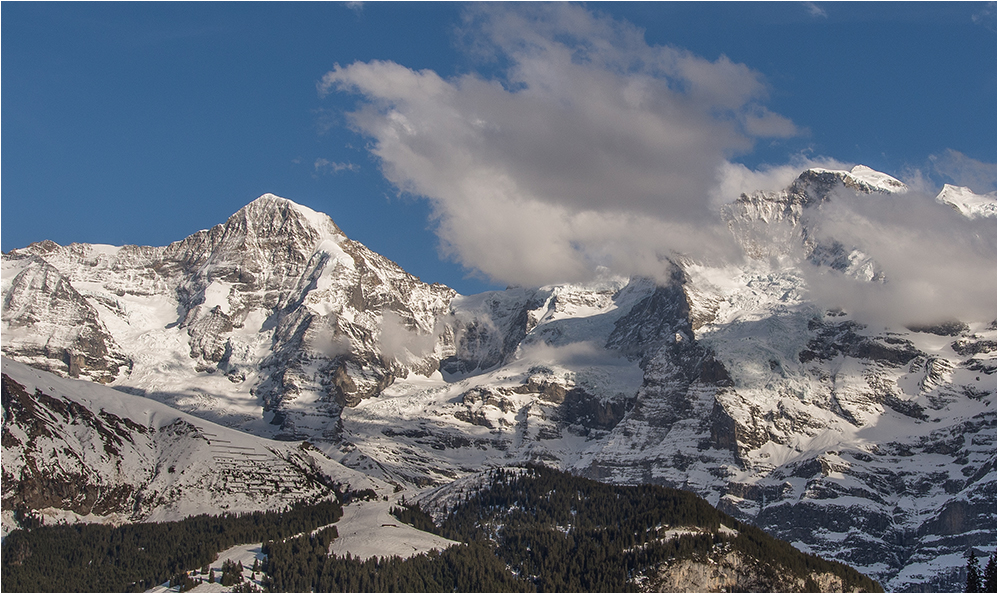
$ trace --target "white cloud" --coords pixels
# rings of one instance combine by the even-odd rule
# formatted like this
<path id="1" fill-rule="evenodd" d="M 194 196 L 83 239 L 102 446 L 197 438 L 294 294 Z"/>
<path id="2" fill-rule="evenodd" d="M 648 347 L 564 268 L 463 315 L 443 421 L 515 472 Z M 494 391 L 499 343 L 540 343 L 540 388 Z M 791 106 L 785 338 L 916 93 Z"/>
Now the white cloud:
<path id="1" fill-rule="evenodd" d="M 971 188 L 975 193 L 984 194 L 995 190 L 998 171 L 995 164 L 989 164 L 974 159 L 952 149 L 948 149 L 939 155 L 933 155 L 929 157 L 933 170 L 945 178 L 947 182 L 957 185 Z"/>
<path id="2" fill-rule="evenodd" d="M 761 106 L 757 106 L 752 110 L 746 112 L 744 124 L 747 133 L 756 137 L 772 137 L 787 138 L 797 135 L 800 131 L 789 119 L 774 113 Z"/>
<path id="3" fill-rule="evenodd" d="M 996 308 L 996 253 L 997 247 L 994 219 L 968 219 L 948 206 L 935 202 L 934 195 L 911 191 L 902 195 L 855 195 L 849 192 L 840 192 L 810 217 L 816 236 L 827 241 L 835 239 L 850 247 L 856 247 L 876 261 L 886 275 L 886 282 L 860 281 L 827 268 L 806 268 L 811 297 L 826 307 L 840 307 L 866 322 L 884 324 L 929 324 L 956 319 L 966 321 L 994 319 Z"/>
<path id="4" fill-rule="evenodd" d="M 416 71 L 394 62 L 375 61 L 334 67 L 319 83 L 320 93 L 351 92 L 362 96 L 360 108 L 349 116 L 352 127 L 366 136 L 386 178 L 402 191 L 429 199 L 443 254 L 496 281 L 531 286 L 593 278 L 600 269 L 662 278 L 670 270 L 666 259 L 681 253 L 714 262 L 736 261 L 743 256 L 719 215 L 719 206 L 749 191 L 784 189 L 806 167 L 850 170 L 851 164 L 801 156 L 786 164 L 750 169 L 732 161 L 761 138 L 780 138 L 801 133 L 795 123 L 763 106 L 768 91 L 759 73 L 722 57 L 713 62 L 672 47 L 647 45 L 640 29 L 568 4 L 475 5 L 465 18 L 465 45 L 479 56 L 504 65 L 500 80 L 471 74 L 446 79 L 429 70 Z M 993 219 L 970 221 L 935 201 L 928 179 L 916 170 L 912 190 L 903 196 L 843 195 L 808 214 L 815 236 L 860 248 L 886 271 L 887 283 L 860 281 L 828 269 L 806 269 L 813 298 L 829 307 L 841 307 L 870 322 L 915 323 L 947 319 L 994 319 L 996 286 L 996 243 Z M 995 168 L 949 150 L 933 159 L 934 170 L 980 192 L 994 187 Z"/>
<path id="5" fill-rule="evenodd" d="M 318 174 L 336 174 L 342 171 L 349 171 L 354 172 L 359 170 L 359 166 L 353 163 L 345 163 L 335 162 L 322 158 L 317 158 L 314 163 L 314 171 Z"/>
<path id="6" fill-rule="evenodd" d="M 822 8 L 813 2 L 804 2 L 803 4 L 808 11 L 811 16 L 815 17 L 819 17 L 826 18 L 828 13 Z"/>
<path id="7" fill-rule="evenodd" d="M 415 71 L 395 63 L 374 61 L 334 67 L 320 82 L 320 92 L 347 91 L 362 94 L 367 103 L 351 117 L 356 129 L 374 140 L 371 151 L 380 159 L 384 175 L 401 190 L 430 199 L 444 252 L 466 266 L 506 283 L 535 284 L 584 279 L 601 265 L 623 274 L 662 272 L 662 259 L 677 251 L 707 256 L 728 254 L 734 248 L 710 201 L 720 171 L 732 156 L 750 151 L 756 138 L 796 135 L 794 123 L 762 107 L 768 91 L 759 73 L 722 57 L 712 62 L 672 47 L 647 45 L 639 28 L 566 4 L 477 6 L 467 15 L 466 28 L 476 52 L 508 63 L 504 80 L 489 80 L 470 74 L 447 80 L 429 70 Z"/>
<path id="8" fill-rule="evenodd" d="M 315 351 L 323 356 L 331 359 L 351 352 L 351 345 L 349 339 L 343 335 L 334 335 L 332 332 L 314 333 L 311 341 L 312 347 Z"/>
<path id="9" fill-rule="evenodd" d="M 553 345 L 540 341 L 524 345 L 519 355 L 521 359 L 540 362 L 551 365 L 559 365 L 577 368 L 587 366 L 604 366 L 613 365 L 625 367 L 633 366 L 633 362 L 629 361 L 617 352 L 609 350 L 597 343 L 590 341 L 584 341 L 574 342 L 562 345 Z"/>
<path id="10" fill-rule="evenodd" d="M 436 337 L 434 333 L 421 334 L 417 329 L 409 327 L 401 316 L 390 310 L 384 310 L 380 333 L 378 337 L 379 347 L 384 356 L 402 363 L 415 362 L 432 353 L 436 342 Z"/>
<path id="11" fill-rule="evenodd" d="M 974 13 L 971 18 L 974 23 L 982 25 L 993 31 L 996 29 L 996 7 L 998 3 L 994 2 L 983 3 L 983 8 L 977 12 Z"/>

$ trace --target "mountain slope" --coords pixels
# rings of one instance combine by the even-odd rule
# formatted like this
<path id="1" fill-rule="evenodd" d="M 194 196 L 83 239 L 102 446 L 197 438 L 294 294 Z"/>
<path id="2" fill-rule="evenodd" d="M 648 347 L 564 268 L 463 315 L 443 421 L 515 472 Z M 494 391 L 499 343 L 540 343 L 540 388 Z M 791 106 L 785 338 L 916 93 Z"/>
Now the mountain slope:
<path id="1" fill-rule="evenodd" d="M 435 323 L 455 293 L 444 286 L 423 284 L 390 261 L 345 237 L 329 217 L 273 195 L 263 195 L 221 224 L 163 248 L 36 244 L 4 255 L 4 353 L 13 358 L 72 376 L 92 377 L 222 423 L 247 428 L 258 434 L 291 438 L 336 437 L 339 409 L 376 394 L 400 375 L 432 372 L 437 366 Z"/>
<path id="2" fill-rule="evenodd" d="M 12 525 L 11 520 L 37 511 L 47 520 L 84 519 L 113 522 L 176 519 L 201 513 L 239 512 L 282 508 L 296 501 L 316 501 L 329 496 L 334 487 L 387 488 L 363 474 L 337 464 L 306 443 L 276 442 L 219 426 L 142 397 L 129 395 L 92 383 L 60 378 L 3 358 L 2 386 L 3 408 L 3 486 L 2 501 L 5 533 Z"/>
<path id="3" fill-rule="evenodd" d="M 783 191 L 746 194 L 720 211 L 746 256 L 744 261 L 716 265 L 678 256 L 664 263 L 660 280 L 607 277 L 585 284 L 511 289 L 469 296 L 424 283 L 343 235 L 328 217 L 274 196 L 263 196 L 220 225 L 163 248 L 36 244 L 3 256 L 3 351 L 6 356 L 62 374 L 93 379 L 258 436 L 309 440 L 331 458 L 381 480 L 420 487 L 445 484 L 490 466 L 538 462 L 620 484 L 653 483 L 692 490 L 740 520 L 756 524 L 808 551 L 851 563 L 894 589 L 953 588 L 967 548 L 994 546 L 996 472 L 995 417 L 996 328 L 993 317 L 914 328 L 872 325 L 848 311 L 823 309 L 812 294 L 815 275 L 834 274 L 861 283 L 888 285 L 892 278 L 863 245 L 818 227 L 825 212 L 843 202 L 912 197 L 902 182 L 859 165 L 850 171 L 808 169 Z M 988 198 L 946 187 L 936 200 L 970 217 L 990 217 Z"/>

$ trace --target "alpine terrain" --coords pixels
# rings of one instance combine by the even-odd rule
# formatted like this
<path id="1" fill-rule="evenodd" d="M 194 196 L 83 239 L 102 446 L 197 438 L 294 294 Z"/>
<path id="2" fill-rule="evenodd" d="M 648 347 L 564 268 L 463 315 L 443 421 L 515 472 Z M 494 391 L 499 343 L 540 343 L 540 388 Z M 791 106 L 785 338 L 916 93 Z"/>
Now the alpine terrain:
<path id="1" fill-rule="evenodd" d="M 891 283 L 891 276 L 860 246 L 816 232 L 815 219 L 842 199 L 871 201 L 909 191 L 903 182 L 860 165 L 850 170 L 808 169 L 784 190 L 743 195 L 720 212 L 745 255 L 740 264 L 718 264 L 676 255 L 656 279 L 606 276 L 592 282 L 461 295 L 443 285 L 425 283 L 344 234 L 328 216 L 267 193 L 220 224 L 164 247 L 39 243 L 5 253 L 2 262 L 3 443 L 3 520 L 5 534 L 30 512 L 73 521 L 174 519 L 205 511 L 275 509 L 296 500 L 318 500 L 330 486 L 405 492 L 426 509 L 439 509 L 489 469 L 535 464 L 610 484 L 666 486 L 691 491 L 722 511 L 808 552 L 855 567 L 893 591 L 958 590 L 968 550 L 993 551 L 996 543 L 996 320 L 942 320 L 932 326 L 873 325 L 848 310 L 819 307 L 811 279 L 822 273 L 848 277 L 859 283 Z M 947 185 L 936 199 L 962 217 L 995 219 L 997 198 Z"/>

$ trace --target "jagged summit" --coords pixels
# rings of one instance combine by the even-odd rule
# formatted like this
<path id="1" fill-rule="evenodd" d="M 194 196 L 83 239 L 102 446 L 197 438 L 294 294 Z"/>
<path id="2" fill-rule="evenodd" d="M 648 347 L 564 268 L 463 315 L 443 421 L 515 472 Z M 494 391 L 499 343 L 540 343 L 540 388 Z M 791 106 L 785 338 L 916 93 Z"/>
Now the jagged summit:
<path id="1" fill-rule="evenodd" d="M 61 374 L 94 379 L 141 393 L 156 393 L 165 402 L 200 409 L 207 418 L 237 425 L 251 424 L 262 435 L 335 435 L 339 407 L 378 393 L 400 375 L 434 372 L 441 357 L 434 354 L 434 326 L 456 293 L 443 285 L 427 285 L 388 259 L 347 238 L 328 216 L 273 194 L 264 194 L 229 217 L 225 222 L 164 247 L 36 244 L 4 255 L 3 349 L 19 360 Z M 315 427 L 306 430 L 303 419 Z"/>
<path id="2" fill-rule="evenodd" d="M 226 222 L 196 233 L 168 247 L 166 252 L 191 264 L 216 261 L 229 262 L 250 259 L 258 261 L 247 263 L 255 273 L 262 273 L 264 268 L 280 267 L 289 263 L 300 265 L 309 259 L 315 251 L 322 248 L 335 251 L 335 246 L 346 240 L 346 236 L 328 216 L 286 199 L 270 194 L 264 194 L 230 216 Z"/>
<path id="3" fill-rule="evenodd" d="M 811 168 L 801 173 L 788 189 L 790 195 L 795 196 L 805 204 L 822 202 L 839 187 L 867 194 L 904 194 L 910 189 L 902 182 L 886 174 L 878 172 L 864 165 L 857 165 L 849 171 L 820 168 Z"/>
<path id="4" fill-rule="evenodd" d="M 853 179 L 861 184 L 865 184 L 869 187 L 878 190 L 889 193 L 905 193 L 909 190 L 908 186 L 889 175 L 876 171 L 869 167 L 860 164 L 853 167 L 845 176 Z"/>
<path id="5" fill-rule="evenodd" d="M 265 193 L 242 208 L 231 216 L 227 223 L 235 221 L 246 221 L 254 225 L 257 230 L 265 232 L 276 230 L 282 230 L 285 225 L 293 223 L 305 228 L 309 228 L 317 234 L 326 238 L 340 237 L 345 239 L 345 235 L 328 215 L 316 211 L 285 198 L 269 193 Z"/>

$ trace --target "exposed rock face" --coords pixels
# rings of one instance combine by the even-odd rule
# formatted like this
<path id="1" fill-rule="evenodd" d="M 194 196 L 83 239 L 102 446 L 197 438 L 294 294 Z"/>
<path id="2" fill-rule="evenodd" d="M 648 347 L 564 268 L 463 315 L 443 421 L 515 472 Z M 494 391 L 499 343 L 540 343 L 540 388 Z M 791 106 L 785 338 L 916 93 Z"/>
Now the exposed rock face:
<path id="1" fill-rule="evenodd" d="M 312 440 L 345 464 L 391 481 L 434 486 L 489 466 L 535 461 L 618 483 L 653 482 L 692 490 L 724 510 L 806 550 L 859 567 L 892 589 L 953 589 L 967 546 L 993 547 L 996 503 L 996 328 L 993 320 L 968 320 L 914 328 L 867 327 L 844 311 L 823 311 L 810 301 L 803 266 L 831 269 L 861 282 L 887 282 L 880 265 L 855 246 L 815 236 L 810 222 L 816 210 L 843 196 L 904 192 L 903 183 L 859 166 L 851 171 L 808 170 L 784 191 L 746 195 L 723 209 L 730 228 L 749 258 L 743 265 L 719 267 L 680 258 L 668 263 L 667 280 L 609 278 L 587 284 L 513 289 L 463 297 L 439 285 L 426 285 L 344 235 L 327 217 L 273 196 L 264 196 L 215 227 L 163 248 L 36 244 L 3 256 L 3 354 L 64 375 L 79 374 L 260 435 Z"/>
<path id="2" fill-rule="evenodd" d="M 688 559 L 661 565 L 653 571 L 641 585 L 641 590 L 647 592 L 843 592 L 842 579 L 831 573 L 816 573 L 803 578 L 775 571 L 772 566 L 765 565 L 736 551 L 721 554 L 713 554 L 706 558 L 697 560 Z"/>
<path id="3" fill-rule="evenodd" d="M 659 286 L 638 279 L 619 283 L 602 305 L 571 316 L 547 315 L 556 294 L 573 292 L 567 286 L 466 299 L 492 306 L 463 309 L 477 312 L 479 324 L 520 340 L 515 351 L 496 334 L 491 337 L 492 370 L 460 379 L 459 387 L 391 387 L 390 405 L 371 402 L 343 414 L 349 438 L 365 452 L 379 452 L 389 470 L 434 483 L 501 460 L 543 460 L 595 478 L 624 483 L 652 482 L 691 489 L 738 517 L 756 523 L 810 551 L 863 568 L 894 589 L 953 589 L 964 549 L 994 541 L 995 479 L 993 325 L 988 321 L 923 328 L 873 329 L 853 320 L 847 312 L 819 310 L 808 301 L 799 263 L 828 267 L 866 282 L 883 282 L 878 266 L 856 247 L 812 241 L 808 225 L 810 211 L 846 192 L 903 192 L 899 182 L 845 172 L 806 172 L 786 192 L 755 195 L 732 207 L 732 230 L 756 259 L 741 268 L 719 270 L 680 260 L 670 283 Z M 544 381 L 561 381 L 565 392 L 610 370 L 586 356 L 599 350 L 604 366 L 616 353 L 640 369 L 640 384 L 618 396 L 622 415 L 601 426 L 551 407 L 561 396 Z M 422 418 L 418 432 L 404 435 L 390 428 L 396 419 Z M 609 391 L 596 391 L 604 404 L 613 401 Z M 616 386 L 628 385 L 622 374 L 612 376 Z M 973 523 L 989 528 L 959 530 Z M 468 444 L 455 452 L 448 444 Z M 421 462 L 432 455 L 437 464 Z"/>
<path id="4" fill-rule="evenodd" d="M 16 270 L 3 296 L 2 318 L 4 323 L 5 348 L 18 352 L 22 359 L 44 368 L 74 377 L 84 376 L 103 383 L 112 382 L 129 362 L 119 349 L 101 321 L 98 313 L 90 304 L 57 269 L 39 257 L 32 257 L 11 267 L 12 273 Z"/>
<path id="5" fill-rule="evenodd" d="M 14 464 L 5 464 L 4 477 L 5 492 L 3 502 L 4 509 L 35 510 L 47 508 L 59 508 L 83 515 L 96 514 L 100 515 L 119 511 L 134 494 L 135 486 L 124 482 L 101 492 L 101 481 L 106 477 L 94 476 L 80 452 L 69 451 L 70 464 L 53 474 L 46 458 L 50 454 L 39 443 L 45 440 L 58 442 L 59 435 L 67 425 L 79 424 L 87 433 L 95 435 L 101 443 L 101 454 L 118 457 L 123 440 L 134 441 L 132 434 L 147 434 L 149 429 L 111 415 L 99 416 L 75 402 L 54 398 L 41 392 L 31 395 L 23 387 L 4 373 L 2 380 L 4 420 L 2 439 L 7 456 L 16 451 L 21 454 Z M 21 462 L 20 477 L 10 471 L 10 466 L 18 466 Z"/>

